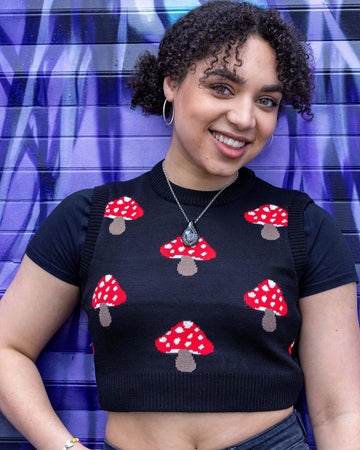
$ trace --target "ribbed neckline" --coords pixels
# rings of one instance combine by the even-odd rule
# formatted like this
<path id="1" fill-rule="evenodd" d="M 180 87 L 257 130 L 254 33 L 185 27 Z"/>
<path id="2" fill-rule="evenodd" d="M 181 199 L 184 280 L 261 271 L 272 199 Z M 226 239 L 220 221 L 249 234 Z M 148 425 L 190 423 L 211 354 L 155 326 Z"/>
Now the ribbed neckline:
<path id="1" fill-rule="evenodd" d="M 253 171 L 244 167 L 240 169 L 238 179 L 231 185 L 225 189 L 213 204 L 213 206 L 226 204 L 234 201 L 248 192 L 254 185 L 256 177 Z M 204 206 L 213 198 L 217 191 L 203 191 L 187 189 L 171 183 L 171 185 L 180 203 L 195 206 Z M 149 173 L 151 184 L 154 190 L 158 195 L 167 200 L 175 203 L 174 197 L 171 193 L 162 169 L 162 160 L 153 167 L 153 168 Z"/>

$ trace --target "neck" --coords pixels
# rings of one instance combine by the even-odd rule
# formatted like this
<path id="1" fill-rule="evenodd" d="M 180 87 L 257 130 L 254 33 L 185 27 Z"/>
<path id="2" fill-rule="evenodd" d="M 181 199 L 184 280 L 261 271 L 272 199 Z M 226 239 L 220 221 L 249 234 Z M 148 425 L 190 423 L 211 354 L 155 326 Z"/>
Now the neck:
<path id="1" fill-rule="evenodd" d="M 237 172 L 230 175 L 226 175 L 222 176 L 218 175 L 213 175 L 207 172 L 195 171 L 191 172 L 187 169 L 183 168 L 180 164 L 174 164 L 166 158 L 163 163 L 163 167 L 166 172 L 168 179 L 174 184 L 183 188 L 201 191 L 216 191 L 221 189 L 235 180 L 237 176 Z"/>

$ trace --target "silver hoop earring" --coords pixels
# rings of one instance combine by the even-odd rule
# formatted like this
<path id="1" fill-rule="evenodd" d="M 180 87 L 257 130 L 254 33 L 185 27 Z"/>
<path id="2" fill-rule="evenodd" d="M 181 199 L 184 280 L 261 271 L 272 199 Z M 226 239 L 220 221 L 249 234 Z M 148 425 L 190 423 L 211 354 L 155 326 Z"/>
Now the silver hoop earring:
<path id="1" fill-rule="evenodd" d="M 273 136 L 272 134 L 270 140 L 269 144 L 262 148 L 264 149 L 261 150 L 264 150 L 268 148 L 272 145 L 273 140 Z"/>
<path id="2" fill-rule="evenodd" d="M 163 104 L 163 115 L 162 113 L 163 119 L 164 121 L 167 126 L 169 126 L 173 123 L 174 119 L 174 107 L 172 104 L 172 113 L 170 121 L 168 122 L 166 118 L 166 106 L 167 100 L 165 97 L 165 100 Z M 171 103 L 170 101 L 169 103 Z"/>

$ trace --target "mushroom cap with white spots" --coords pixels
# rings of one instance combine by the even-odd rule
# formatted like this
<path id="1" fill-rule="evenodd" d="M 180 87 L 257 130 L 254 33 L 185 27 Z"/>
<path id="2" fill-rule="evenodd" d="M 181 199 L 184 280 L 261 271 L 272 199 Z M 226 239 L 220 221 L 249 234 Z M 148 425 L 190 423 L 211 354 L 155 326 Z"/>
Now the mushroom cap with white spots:
<path id="1" fill-rule="evenodd" d="M 92 297 L 92 305 L 94 309 L 100 308 L 100 304 L 105 303 L 108 307 L 117 306 L 126 301 L 126 294 L 121 288 L 116 279 L 111 275 L 107 274 L 99 281 L 95 290 Z"/>
<path id="2" fill-rule="evenodd" d="M 177 353 L 181 350 L 187 350 L 193 354 L 204 355 L 211 353 L 214 351 L 213 345 L 198 326 L 191 321 L 182 321 L 173 327 L 165 334 L 157 339 L 155 343 L 158 350 L 164 353 Z"/>
<path id="3" fill-rule="evenodd" d="M 142 216 L 143 216 L 143 211 L 136 201 L 129 197 L 124 196 L 118 199 L 112 201 L 107 204 L 105 211 L 104 216 L 113 219 L 117 217 L 122 217 L 126 220 L 134 220 Z"/>
<path id="4" fill-rule="evenodd" d="M 267 279 L 260 284 L 253 290 L 246 293 L 244 298 L 246 303 L 252 308 L 256 310 L 264 311 L 268 309 L 272 310 L 276 315 L 283 316 L 287 315 L 287 305 L 285 301 L 281 290 L 277 284 L 273 280 Z"/>
<path id="5" fill-rule="evenodd" d="M 277 227 L 288 226 L 288 215 L 287 211 L 280 207 L 276 205 L 271 204 L 267 204 L 253 210 L 249 211 L 245 213 L 245 219 L 250 222 L 256 224 L 262 225 L 269 224 L 273 225 Z"/>
<path id="6" fill-rule="evenodd" d="M 209 260 L 215 257 L 216 253 L 204 239 L 200 237 L 196 245 L 192 247 L 186 246 L 183 242 L 181 236 L 180 236 L 168 243 L 163 245 L 160 249 L 160 253 L 164 256 L 168 258 L 181 258 L 184 256 L 189 256 L 196 260 Z"/>

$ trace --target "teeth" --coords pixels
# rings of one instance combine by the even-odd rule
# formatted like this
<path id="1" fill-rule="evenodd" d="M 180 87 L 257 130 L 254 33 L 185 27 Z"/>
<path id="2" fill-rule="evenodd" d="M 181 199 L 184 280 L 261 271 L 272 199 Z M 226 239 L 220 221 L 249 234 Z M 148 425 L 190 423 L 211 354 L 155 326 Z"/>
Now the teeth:
<path id="1" fill-rule="evenodd" d="M 241 148 L 245 146 L 245 142 L 238 141 L 231 138 L 228 138 L 220 134 L 219 134 L 212 132 L 212 135 L 219 141 L 226 144 L 227 145 L 236 148 Z"/>

